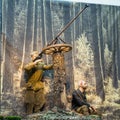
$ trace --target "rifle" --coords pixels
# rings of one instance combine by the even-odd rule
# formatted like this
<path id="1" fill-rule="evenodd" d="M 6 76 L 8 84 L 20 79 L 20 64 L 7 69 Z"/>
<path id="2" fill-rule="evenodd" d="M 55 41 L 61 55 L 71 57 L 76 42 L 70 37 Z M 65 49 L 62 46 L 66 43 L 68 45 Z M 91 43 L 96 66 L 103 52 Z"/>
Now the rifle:
<path id="1" fill-rule="evenodd" d="M 33 61 L 34 62 L 37 60 L 42 58 L 42 54 L 44 54 L 42 52 L 40 53 L 39 54 Z"/>

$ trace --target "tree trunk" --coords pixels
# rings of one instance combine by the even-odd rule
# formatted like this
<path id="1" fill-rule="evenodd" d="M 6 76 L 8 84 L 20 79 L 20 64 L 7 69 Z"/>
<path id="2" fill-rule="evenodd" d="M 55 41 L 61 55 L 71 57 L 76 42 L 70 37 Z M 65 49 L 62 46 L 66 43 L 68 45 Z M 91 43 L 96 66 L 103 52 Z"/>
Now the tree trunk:
<path id="1" fill-rule="evenodd" d="M 38 23 L 37 25 L 38 17 L 38 0 L 35 0 L 35 4 L 34 17 L 34 35 L 33 42 L 34 40 L 33 45 L 33 50 L 37 50 L 37 43 L 38 45 L 37 40 L 37 33 L 38 35 L 37 31 L 37 27 Z"/>
<path id="2" fill-rule="evenodd" d="M 112 46 L 113 44 L 112 48 L 113 54 L 112 58 L 113 62 L 113 86 L 114 88 L 118 88 L 118 84 L 117 73 L 117 65 L 116 61 L 117 55 L 117 49 L 118 51 L 117 46 L 118 42 L 117 44 L 117 40 L 116 31 L 117 33 L 116 28 L 116 21 L 115 17 L 116 19 L 115 12 L 115 8 L 114 6 L 112 10 L 113 16 L 113 42 Z M 111 17 L 111 19 L 112 19 L 112 18 Z"/>
<path id="3" fill-rule="evenodd" d="M 33 45 L 32 47 L 33 42 L 32 44 L 33 30 L 33 9 L 34 1 L 32 0 L 28 0 L 27 16 L 27 21 L 26 25 L 27 23 L 26 28 L 26 37 L 25 46 L 26 44 L 25 51 L 26 51 L 25 54 L 25 59 L 26 57 L 25 62 L 28 61 L 29 61 L 30 57 L 29 58 L 30 54 L 30 53 L 32 50 Z"/>
<path id="4" fill-rule="evenodd" d="M 74 22 L 72 25 L 72 27 L 74 23 L 75 25 L 75 32 L 74 35 L 75 33 L 75 38 L 73 39 L 77 39 L 82 31 L 80 31 L 80 16 L 78 16 L 78 17 Z M 75 6 L 74 10 L 75 8 L 74 13 L 75 11 L 74 15 L 76 16 L 80 10 L 81 7 L 80 4 L 76 4 L 73 6 Z M 81 17 L 82 17 L 82 16 L 81 15 Z"/>
<path id="5" fill-rule="evenodd" d="M 44 47 L 45 44 L 45 18 L 44 5 L 44 0 L 41 0 L 41 21 L 42 33 L 42 43 Z"/>
<path id="6" fill-rule="evenodd" d="M 52 28 L 52 23 L 51 10 L 52 12 L 51 6 L 51 2 L 50 1 L 46 1 L 46 21 L 47 19 L 46 23 L 46 27 L 47 39 L 46 37 L 47 41 L 49 41 L 53 39 L 52 33 L 53 31 Z"/>
<path id="7" fill-rule="evenodd" d="M 98 41 L 98 37 L 97 22 L 97 18 L 96 13 L 97 15 L 96 10 L 96 6 L 91 6 L 91 17 L 92 21 L 91 22 L 93 23 L 90 23 L 94 26 L 92 26 L 93 32 L 92 37 L 93 35 L 93 43 L 94 51 L 93 49 L 94 53 L 94 65 L 96 80 L 96 89 L 97 95 L 99 95 L 104 102 L 105 98 L 105 95 L 103 85 L 103 81 L 101 72 L 100 61 L 99 45 Z"/>
<path id="8" fill-rule="evenodd" d="M 67 88 L 67 92 L 69 93 L 70 91 L 71 93 L 74 88 L 73 72 L 73 64 L 71 60 L 69 59 L 72 59 L 72 52 L 69 52 L 64 54 L 66 54 L 66 60 L 65 58 L 66 62 L 66 69 L 67 67 L 66 71 L 67 75 L 66 73 L 66 81 L 69 87 L 70 84 L 70 88 Z M 69 2 L 68 4 L 65 4 L 67 5 L 63 7 L 64 15 L 64 26 L 66 26 L 71 19 L 70 16 L 70 9 L 71 7 Z M 72 42 L 71 37 L 71 30 L 69 26 L 64 33 L 65 41 L 68 45 L 68 43 L 71 44 L 71 40 Z M 72 74 L 69 74 L 70 73 Z"/>
<path id="9" fill-rule="evenodd" d="M 100 55 L 100 59 L 101 73 L 103 81 L 105 78 L 105 72 L 104 59 L 104 45 L 103 38 L 102 25 L 103 27 L 102 22 L 102 18 L 101 20 L 102 17 L 101 12 L 102 14 L 101 10 L 101 6 L 99 4 L 97 11 L 98 9 L 98 17 L 97 15 L 98 19 L 98 22 L 97 20 L 98 24 L 98 40 Z"/>
<path id="10" fill-rule="evenodd" d="M 117 11 L 117 22 L 116 20 L 117 27 L 116 25 L 117 29 L 117 49 L 118 47 L 117 53 L 117 57 L 118 71 L 118 80 L 120 80 L 120 61 L 119 63 L 120 59 L 120 39 L 119 41 L 120 37 L 120 33 L 119 35 L 120 31 L 120 28 L 119 30 L 120 26 L 120 8 L 118 6 Z M 119 16 L 119 17 L 118 18 L 118 16 Z"/>
<path id="11" fill-rule="evenodd" d="M 6 42 L 5 55 L 5 63 L 3 77 L 4 81 L 3 82 L 3 91 L 5 92 L 12 91 L 13 89 L 13 74 L 12 74 L 14 70 L 13 69 L 12 63 L 13 61 L 12 62 L 13 54 L 11 54 L 15 51 L 13 50 L 14 44 L 13 36 L 14 30 L 14 2 L 16 1 L 12 0 L 10 1 L 8 1 L 7 16 L 7 20 L 6 31 L 7 41 L 6 39 L 7 44 Z"/>

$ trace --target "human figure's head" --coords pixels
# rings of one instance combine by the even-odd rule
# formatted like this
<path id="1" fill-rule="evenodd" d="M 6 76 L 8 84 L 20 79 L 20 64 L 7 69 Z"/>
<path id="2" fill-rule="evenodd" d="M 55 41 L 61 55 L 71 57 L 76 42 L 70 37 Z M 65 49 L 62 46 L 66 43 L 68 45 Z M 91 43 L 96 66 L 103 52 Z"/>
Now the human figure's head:
<path id="1" fill-rule="evenodd" d="M 88 86 L 87 84 L 84 80 L 80 80 L 78 84 L 79 89 L 83 89 L 84 91 Z"/>
<path id="2" fill-rule="evenodd" d="M 31 55 L 30 53 L 32 61 L 39 55 L 38 51 L 33 51 L 32 53 L 31 51 Z"/>

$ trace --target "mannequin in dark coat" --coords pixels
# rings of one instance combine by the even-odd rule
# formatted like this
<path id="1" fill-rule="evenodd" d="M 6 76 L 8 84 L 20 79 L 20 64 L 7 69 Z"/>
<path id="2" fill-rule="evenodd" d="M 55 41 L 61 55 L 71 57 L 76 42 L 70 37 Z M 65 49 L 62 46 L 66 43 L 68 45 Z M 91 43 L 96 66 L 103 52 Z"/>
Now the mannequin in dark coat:
<path id="1" fill-rule="evenodd" d="M 94 107 L 92 106 L 87 102 L 86 93 L 85 91 L 87 87 L 88 86 L 86 82 L 82 80 L 82 81 L 79 82 L 79 84 L 78 89 L 73 91 L 72 98 L 72 109 L 78 113 L 85 115 L 95 114 L 99 114 L 98 113 Z"/>

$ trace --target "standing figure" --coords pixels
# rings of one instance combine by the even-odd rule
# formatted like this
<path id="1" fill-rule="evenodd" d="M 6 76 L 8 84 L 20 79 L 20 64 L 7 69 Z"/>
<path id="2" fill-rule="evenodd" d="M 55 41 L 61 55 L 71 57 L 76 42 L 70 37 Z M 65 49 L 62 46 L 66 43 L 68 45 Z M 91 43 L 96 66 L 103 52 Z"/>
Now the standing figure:
<path id="1" fill-rule="evenodd" d="M 54 65 L 45 65 L 42 59 L 41 58 L 39 59 L 35 59 L 37 58 L 39 54 L 38 55 L 38 51 L 33 51 L 31 54 L 31 56 L 32 62 L 31 62 L 24 66 L 25 73 L 26 77 L 26 89 L 25 96 L 26 112 L 28 114 L 36 113 L 38 112 L 44 107 L 46 100 L 45 101 L 44 87 L 43 76 L 44 70 L 52 69 L 52 66 Z"/>
<path id="2" fill-rule="evenodd" d="M 87 84 L 85 81 L 81 80 L 78 84 L 79 85 L 77 90 L 73 91 L 72 98 L 72 109 L 78 113 L 85 115 L 89 115 L 92 114 L 97 115 L 101 115 L 96 109 L 87 102 L 86 93 L 85 91 L 88 85 Z"/>

